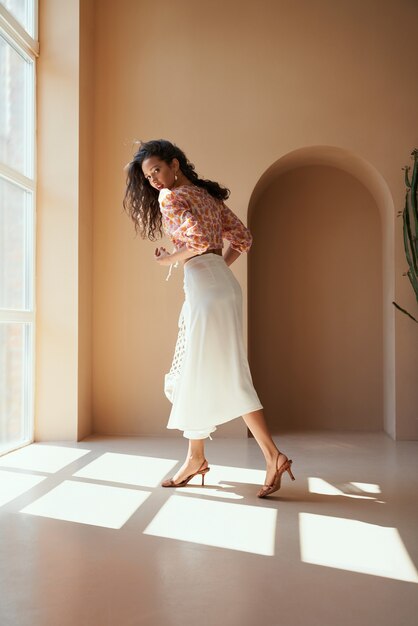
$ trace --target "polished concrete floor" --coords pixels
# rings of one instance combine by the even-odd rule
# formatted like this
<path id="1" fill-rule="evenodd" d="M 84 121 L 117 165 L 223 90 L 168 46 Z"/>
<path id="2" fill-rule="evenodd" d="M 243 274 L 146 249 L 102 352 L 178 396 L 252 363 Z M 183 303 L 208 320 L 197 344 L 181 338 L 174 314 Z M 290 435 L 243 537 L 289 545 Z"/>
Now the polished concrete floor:
<path id="1" fill-rule="evenodd" d="M 293 459 L 294 483 L 285 474 L 281 490 L 266 500 L 257 499 L 256 492 L 264 477 L 263 460 L 255 441 L 214 437 L 205 450 L 211 467 L 203 489 L 196 478 L 187 487 L 177 490 L 160 488 L 160 480 L 173 474 L 185 454 L 185 439 L 91 437 L 77 444 L 63 442 L 35 444 L 0 457 L 0 626 L 274 626 L 282 624 L 288 626 L 416 626 L 418 617 L 418 442 L 394 442 L 384 434 L 306 433 L 288 433 L 276 439 L 283 450 Z"/>

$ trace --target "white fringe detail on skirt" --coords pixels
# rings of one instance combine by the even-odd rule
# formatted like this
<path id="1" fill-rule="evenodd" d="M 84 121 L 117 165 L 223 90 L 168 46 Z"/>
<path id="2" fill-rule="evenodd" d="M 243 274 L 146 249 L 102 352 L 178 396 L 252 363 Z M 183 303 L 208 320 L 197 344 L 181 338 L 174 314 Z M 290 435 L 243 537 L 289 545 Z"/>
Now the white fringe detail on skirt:
<path id="1" fill-rule="evenodd" d="M 186 336 L 185 321 L 183 311 L 183 307 L 180 314 L 178 326 L 179 328 L 174 354 L 171 367 L 169 373 L 165 375 L 164 393 L 171 403 L 173 402 L 174 390 L 176 383 L 180 377 L 182 366 L 184 361 L 186 340 Z"/>
<path id="2" fill-rule="evenodd" d="M 182 366 L 184 361 L 186 346 L 186 328 L 183 307 L 180 314 L 178 326 L 179 328 L 174 354 L 171 367 L 169 373 L 165 375 L 164 391 L 167 398 L 172 402 L 173 402 L 175 384 L 180 378 Z M 216 430 L 216 426 L 205 430 L 185 430 L 183 436 L 188 439 L 204 439 L 208 437 L 212 441 L 211 433 Z"/>

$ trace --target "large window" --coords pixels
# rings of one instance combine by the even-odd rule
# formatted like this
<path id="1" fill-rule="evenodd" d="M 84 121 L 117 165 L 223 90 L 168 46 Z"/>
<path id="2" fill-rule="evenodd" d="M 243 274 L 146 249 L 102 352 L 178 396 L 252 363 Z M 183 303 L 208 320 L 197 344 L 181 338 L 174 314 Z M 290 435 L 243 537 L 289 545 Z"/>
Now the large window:
<path id="1" fill-rule="evenodd" d="M 38 53 L 37 34 L 37 0 L 0 0 L 0 454 L 33 441 L 34 374 L 34 300 L 35 252 L 34 248 L 35 232 L 35 61 Z"/>

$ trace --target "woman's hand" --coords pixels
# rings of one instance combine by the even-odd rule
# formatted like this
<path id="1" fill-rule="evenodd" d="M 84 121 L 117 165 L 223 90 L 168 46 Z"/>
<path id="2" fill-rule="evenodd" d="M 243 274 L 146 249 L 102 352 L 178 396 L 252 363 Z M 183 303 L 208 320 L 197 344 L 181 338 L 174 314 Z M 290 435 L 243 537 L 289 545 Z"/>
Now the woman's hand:
<path id="1" fill-rule="evenodd" d="M 173 262 L 171 258 L 172 255 L 169 253 L 167 251 L 164 247 L 160 247 L 155 249 L 154 258 L 158 263 L 159 265 L 163 266 L 167 266 L 172 264 Z"/>
<path id="2" fill-rule="evenodd" d="M 237 259 L 239 258 L 240 254 L 239 252 L 234 249 L 230 246 L 229 246 L 224 256 L 225 263 L 229 266 Z"/>

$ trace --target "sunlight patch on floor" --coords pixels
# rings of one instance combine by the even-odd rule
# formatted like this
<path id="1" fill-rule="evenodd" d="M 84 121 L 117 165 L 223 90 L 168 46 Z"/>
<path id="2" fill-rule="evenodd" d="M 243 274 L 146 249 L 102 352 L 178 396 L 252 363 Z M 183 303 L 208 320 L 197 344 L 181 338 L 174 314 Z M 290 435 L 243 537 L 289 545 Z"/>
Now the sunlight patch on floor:
<path id="1" fill-rule="evenodd" d="M 107 452 L 91 462 L 75 473 L 74 476 L 84 478 L 149 487 L 155 487 L 159 485 L 167 473 L 171 471 L 177 464 L 179 460 L 168 459 L 155 457 L 116 453 Z"/>
<path id="2" fill-rule="evenodd" d="M 210 501 L 198 498 L 189 498 L 173 495 L 165 503 L 145 530 L 144 534 L 189 542 L 221 548 L 268 556 L 273 556 L 275 544 L 277 509 L 267 508 L 224 502 Z"/>
<path id="3" fill-rule="evenodd" d="M 381 493 L 381 489 L 379 485 L 375 484 L 358 482 L 351 482 L 350 484 L 354 486 L 356 488 L 364 492 L 368 493 L 379 494 Z"/>
<path id="4" fill-rule="evenodd" d="M 46 478 L 38 475 L 26 474 L 11 472 L 4 470 L 0 470 L 0 507 L 26 492 L 44 480 Z"/>
<path id="5" fill-rule="evenodd" d="M 0 467 L 5 467 L 51 473 L 59 471 L 69 464 L 79 459 L 90 452 L 90 450 L 78 448 L 39 444 L 32 444 L 0 457 Z"/>
<path id="6" fill-rule="evenodd" d="M 312 514 L 303 512 L 299 514 L 300 549 L 302 562 L 404 581 L 418 583 L 418 576 L 417 571 L 404 545 L 397 529 L 368 523 L 357 520 Z"/>
<path id="7" fill-rule="evenodd" d="M 63 481 L 62 483 L 21 510 L 21 512 L 33 515 L 115 529 L 120 529 L 132 515 L 145 501 L 151 493 L 138 490 L 93 484 L 76 481 Z"/>
<path id="8" fill-rule="evenodd" d="M 211 497 L 232 500 L 242 500 L 244 496 L 231 491 L 232 487 L 228 485 L 218 485 L 210 484 L 205 481 L 205 486 L 201 486 L 200 480 L 192 479 L 193 480 L 184 487 L 176 488 L 176 492 L 189 495 L 201 495 L 207 497 Z"/>
<path id="9" fill-rule="evenodd" d="M 233 466 L 219 465 L 210 464 L 211 471 L 206 476 L 205 483 L 212 484 L 226 485 L 229 483 L 233 484 L 227 486 L 233 486 L 234 483 L 243 484 L 252 484 L 260 486 L 264 484 L 265 474 L 265 470 L 252 469 Z"/>
<path id="10" fill-rule="evenodd" d="M 366 496 L 354 494 L 348 494 L 339 489 L 333 485 L 322 479 L 317 477 L 308 477 L 308 484 L 309 492 L 319 494 L 325 495 L 342 496 L 349 498 L 371 500 L 375 499 L 371 496 Z"/>

